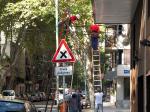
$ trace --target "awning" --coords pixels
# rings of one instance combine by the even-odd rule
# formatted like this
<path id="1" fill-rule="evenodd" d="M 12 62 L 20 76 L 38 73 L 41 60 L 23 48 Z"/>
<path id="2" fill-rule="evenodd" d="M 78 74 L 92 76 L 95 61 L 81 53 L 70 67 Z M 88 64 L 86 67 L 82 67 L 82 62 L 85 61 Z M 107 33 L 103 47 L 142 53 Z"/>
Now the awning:
<path id="1" fill-rule="evenodd" d="M 116 24 L 126 24 L 131 23 L 132 20 L 137 6 L 138 0 L 92 0 L 93 6 L 93 11 L 94 15 L 95 23 Z"/>

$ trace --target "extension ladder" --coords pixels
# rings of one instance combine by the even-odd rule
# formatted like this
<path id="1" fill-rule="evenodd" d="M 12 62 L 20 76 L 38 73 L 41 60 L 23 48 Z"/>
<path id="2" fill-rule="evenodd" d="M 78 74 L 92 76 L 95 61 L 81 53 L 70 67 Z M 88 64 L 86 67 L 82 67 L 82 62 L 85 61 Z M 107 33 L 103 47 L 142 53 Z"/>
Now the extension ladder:
<path id="1" fill-rule="evenodd" d="M 94 92 L 97 88 L 101 88 L 102 90 L 102 76 L 101 72 L 100 59 L 100 51 L 98 50 L 93 50 L 92 48 L 92 59 L 93 73 L 93 82 Z"/>

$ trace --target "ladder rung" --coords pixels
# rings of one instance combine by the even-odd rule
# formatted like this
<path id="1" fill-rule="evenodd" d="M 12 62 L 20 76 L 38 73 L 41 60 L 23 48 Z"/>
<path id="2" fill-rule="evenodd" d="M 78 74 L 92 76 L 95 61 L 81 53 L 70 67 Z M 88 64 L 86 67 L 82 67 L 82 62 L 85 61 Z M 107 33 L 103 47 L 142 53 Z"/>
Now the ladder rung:
<path id="1" fill-rule="evenodd" d="M 92 60 L 95 61 L 101 61 L 99 60 Z"/>
<path id="2" fill-rule="evenodd" d="M 93 65 L 93 68 L 99 67 L 101 65 Z"/>
<path id="3" fill-rule="evenodd" d="M 96 86 L 100 86 L 101 88 L 101 85 L 93 85 Z"/>
<path id="4" fill-rule="evenodd" d="M 92 71 L 101 71 L 99 69 L 95 69 Z"/>
<path id="5" fill-rule="evenodd" d="M 101 82 L 101 80 L 94 80 L 94 82 Z"/>
<path id="6" fill-rule="evenodd" d="M 101 86 L 101 84 L 96 84 L 93 86 Z"/>
<path id="7" fill-rule="evenodd" d="M 93 55 L 93 59 L 95 57 L 96 58 L 97 57 L 101 57 L 98 55 Z"/>
<path id="8" fill-rule="evenodd" d="M 101 53 L 97 52 L 93 52 L 93 55 L 99 55 Z"/>
<path id="9" fill-rule="evenodd" d="M 97 69 L 95 70 L 101 69 L 99 67 L 101 66 L 94 66 L 93 64 L 93 69 Z"/>
<path id="10" fill-rule="evenodd" d="M 95 80 L 93 81 L 102 81 L 99 79 Z"/>
<path id="11" fill-rule="evenodd" d="M 94 60 L 92 61 L 96 61 L 96 62 L 100 60 Z"/>
<path id="12" fill-rule="evenodd" d="M 94 78 L 100 78 L 102 76 L 98 75 L 93 75 Z"/>

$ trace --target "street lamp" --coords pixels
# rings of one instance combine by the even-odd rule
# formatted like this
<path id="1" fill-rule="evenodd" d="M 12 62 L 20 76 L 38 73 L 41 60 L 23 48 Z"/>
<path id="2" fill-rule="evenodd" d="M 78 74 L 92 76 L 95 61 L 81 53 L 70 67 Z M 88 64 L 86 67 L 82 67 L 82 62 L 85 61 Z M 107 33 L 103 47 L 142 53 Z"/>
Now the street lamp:
<path id="1" fill-rule="evenodd" d="M 56 50 L 58 47 L 58 0 L 55 0 L 55 12 L 56 24 L 55 22 L 56 30 Z M 56 86 L 56 92 L 57 102 L 58 102 L 58 97 L 57 93 L 58 95 L 59 83 L 59 76 L 56 76 L 56 84 L 57 88 Z M 56 66 L 58 66 L 58 63 L 56 63 Z M 57 103 L 57 107 L 58 107 L 58 103 Z"/>

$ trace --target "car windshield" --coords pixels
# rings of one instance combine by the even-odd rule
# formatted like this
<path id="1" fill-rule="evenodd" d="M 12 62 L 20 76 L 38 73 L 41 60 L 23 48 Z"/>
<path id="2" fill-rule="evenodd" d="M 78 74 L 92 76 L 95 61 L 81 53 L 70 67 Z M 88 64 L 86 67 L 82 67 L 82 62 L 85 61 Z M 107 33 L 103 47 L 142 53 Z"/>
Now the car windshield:
<path id="1" fill-rule="evenodd" d="M 6 101 L 0 101 L 0 112 L 25 112 L 25 108 L 23 103 L 12 102 Z"/>
<path id="2" fill-rule="evenodd" d="M 8 93 L 8 91 L 4 91 L 3 94 L 3 96 L 14 96 L 14 92 L 9 91 Z"/>

